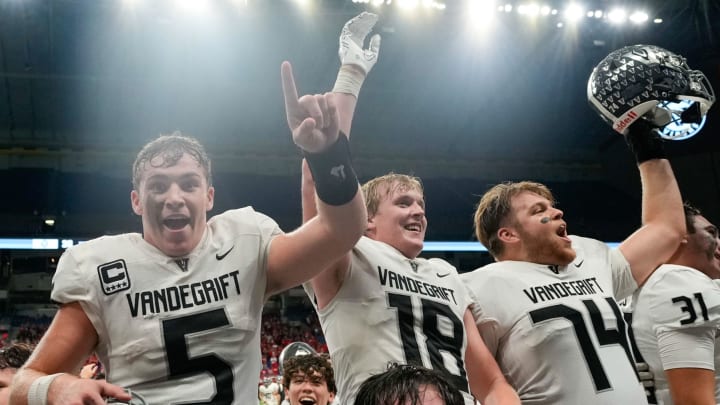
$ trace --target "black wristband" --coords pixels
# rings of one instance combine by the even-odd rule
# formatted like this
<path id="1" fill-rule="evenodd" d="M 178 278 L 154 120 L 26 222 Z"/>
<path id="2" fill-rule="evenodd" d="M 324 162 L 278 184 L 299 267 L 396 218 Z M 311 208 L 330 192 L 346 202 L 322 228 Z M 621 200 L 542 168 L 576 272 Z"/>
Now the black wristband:
<path id="1" fill-rule="evenodd" d="M 340 133 L 336 142 L 323 152 L 315 153 L 303 152 L 313 177 L 318 198 L 326 204 L 337 206 L 345 204 L 352 200 L 358 192 L 358 180 L 351 163 L 351 157 L 349 147 L 349 141 L 346 135 Z"/>
<path id="2" fill-rule="evenodd" d="M 660 136 L 658 130 L 649 123 L 642 119 L 639 119 L 630 126 L 625 139 L 630 149 L 635 156 L 638 164 L 642 163 L 648 160 L 657 159 L 664 159 L 667 157 L 663 145 L 663 140 Z"/>

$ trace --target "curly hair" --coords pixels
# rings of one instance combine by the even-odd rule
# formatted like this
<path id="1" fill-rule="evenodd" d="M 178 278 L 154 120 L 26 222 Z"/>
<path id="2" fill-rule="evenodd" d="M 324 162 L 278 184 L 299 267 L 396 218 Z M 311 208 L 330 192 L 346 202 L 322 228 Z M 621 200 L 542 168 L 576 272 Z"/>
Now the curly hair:
<path id="1" fill-rule="evenodd" d="M 18 369 L 23 366 L 33 352 L 35 346 L 33 344 L 25 343 L 15 343 L 5 348 L 0 349 L 0 370 L 10 368 Z"/>
<path id="2" fill-rule="evenodd" d="M 336 393 L 336 387 L 334 375 L 334 371 L 328 358 L 322 355 L 316 354 L 309 354 L 305 355 L 299 355 L 286 359 L 283 364 L 283 385 L 287 390 L 291 383 L 293 377 L 302 372 L 307 377 L 312 376 L 316 372 L 320 374 L 325 381 L 329 392 Z"/>

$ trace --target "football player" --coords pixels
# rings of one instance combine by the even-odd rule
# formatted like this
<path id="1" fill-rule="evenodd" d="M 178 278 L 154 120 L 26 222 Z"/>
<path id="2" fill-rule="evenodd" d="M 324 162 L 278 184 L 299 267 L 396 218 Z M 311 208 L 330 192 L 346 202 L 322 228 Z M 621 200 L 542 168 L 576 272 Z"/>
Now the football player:
<path id="1" fill-rule="evenodd" d="M 341 404 L 352 405 L 360 384 L 370 376 L 384 371 L 390 362 L 422 365 L 446 374 L 453 385 L 463 394 L 467 405 L 475 404 L 473 394 L 486 404 L 519 404 L 518 396 L 507 383 L 478 335 L 469 309 L 470 301 L 455 268 L 444 260 L 420 258 L 427 226 L 423 189 L 419 179 L 408 175 L 390 174 L 369 181 L 363 186 L 368 212 L 367 230 L 352 252 L 304 286 L 318 313 L 335 370 Z M 342 132 L 349 133 L 358 93 L 365 77 L 377 60 L 380 40 L 378 35 L 370 39 L 368 49 L 363 49 L 364 40 L 378 19 L 372 13 L 363 13 L 345 24 L 340 37 L 340 57 L 342 65 L 332 94 L 337 102 Z M 314 188 L 311 175 L 304 169 L 303 198 L 303 211 L 306 221 L 315 215 Z"/>
<path id="2" fill-rule="evenodd" d="M 720 404 L 720 386 L 717 371 L 720 366 L 720 287 L 713 281 L 720 279 L 720 238 L 717 227 L 708 221 L 699 210 L 686 203 L 684 208 L 687 228 L 687 234 L 678 249 L 668 262 L 657 269 L 642 287 L 633 294 L 631 302 L 632 316 L 632 327 L 637 347 L 654 378 L 655 392 L 650 392 L 649 402 L 662 405 L 683 404 Z"/>
<path id="3" fill-rule="evenodd" d="M 247 207 L 222 213 L 207 221 L 207 212 L 213 208 L 214 196 L 210 161 L 202 145 L 195 139 L 177 134 L 161 136 L 143 147 L 133 165 L 133 187 L 130 198 L 133 211 L 142 218 L 143 232 L 103 237 L 66 249 L 58 265 L 51 298 L 62 305 L 26 367 L 18 373 L 11 395 L 14 404 L 25 405 L 73 403 L 104 404 L 106 396 L 129 401 L 131 396 L 120 387 L 132 388 L 152 404 L 199 402 L 246 405 L 257 401 L 257 377 L 260 372 L 260 325 L 263 302 L 271 295 L 302 283 L 341 257 L 357 242 L 367 223 L 363 200 L 349 157 L 347 137 L 339 132 L 336 108 L 330 98 L 311 111 L 295 95 L 285 94 L 287 115 L 293 137 L 316 176 L 319 216 L 291 233 L 283 233 L 274 220 Z M 69 374 L 94 350 L 106 368 L 107 381 L 80 379 Z M 291 69 L 286 61 L 281 69 Z"/>
<path id="4" fill-rule="evenodd" d="M 625 138 L 636 159 L 642 183 L 642 227 L 622 242 L 618 248 L 610 248 L 601 241 L 569 235 L 562 211 L 555 207 L 553 194 L 542 184 L 528 181 L 498 184 L 482 195 L 474 216 L 476 235 L 497 262 L 461 276 L 474 296 L 473 313 L 478 329 L 508 380 L 517 390 L 524 404 L 645 404 L 645 395 L 636 372 L 626 325 L 617 301 L 630 295 L 661 264 L 668 260 L 680 243 L 685 231 L 681 196 L 657 128 L 664 123 L 656 121 L 660 94 L 671 82 L 673 91 L 661 93 L 666 98 L 703 96 L 706 104 L 714 102 L 711 92 L 699 93 L 694 85 L 695 72 L 680 64 L 681 58 L 668 58 L 669 52 L 656 47 L 634 46 L 613 52 L 592 72 L 588 94 L 600 98 L 599 111 Z M 604 111 L 605 97 L 614 97 L 614 85 L 624 97 L 637 97 L 642 103 L 614 100 L 612 106 L 623 106 L 627 110 Z M 643 87 L 627 83 L 642 83 L 654 90 L 643 95 Z M 656 69 L 664 74 L 645 74 Z"/>

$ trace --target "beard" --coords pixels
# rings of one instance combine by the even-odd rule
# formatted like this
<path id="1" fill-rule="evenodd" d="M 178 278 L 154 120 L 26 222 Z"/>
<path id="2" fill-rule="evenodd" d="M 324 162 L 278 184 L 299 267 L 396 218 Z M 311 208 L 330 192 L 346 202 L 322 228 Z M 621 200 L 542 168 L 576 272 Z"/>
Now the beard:
<path id="1" fill-rule="evenodd" d="M 569 264 L 575 259 L 576 255 L 575 249 L 565 247 L 561 241 L 551 236 L 541 235 L 543 236 L 531 235 L 523 230 L 518 230 L 524 243 L 529 261 L 534 263 L 550 265 L 557 265 L 564 266 Z"/>

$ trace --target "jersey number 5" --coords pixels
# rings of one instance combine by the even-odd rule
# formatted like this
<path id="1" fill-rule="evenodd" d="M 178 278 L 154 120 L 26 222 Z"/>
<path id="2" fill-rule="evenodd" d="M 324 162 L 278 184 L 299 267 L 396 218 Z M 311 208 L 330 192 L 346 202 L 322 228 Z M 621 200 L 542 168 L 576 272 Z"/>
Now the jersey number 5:
<path id="1" fill-rule="evenodd" d="M 216 395 L 208 402 L 199 402 L 191 404 L 215 404 L 219 405 L 230 404 L 234 401 L 233 382 L 233 374 L 231 366 L 213 353 L 189 358 L 186 335 L 226 326 L 230 324 L 224 309 L 220 308 L 213 310 L 170 319 L 162 320 L 163 335 L 165 343 L 170 378 L 180 378 L 207 372 L 212 375 L 215 381 Z"/>
<path id="2" fill-rule="evenodd" d="M 572 323 L 585 360 L 590 372 L 596 391 L 602 391 L 612 388 L 599 356 L 594 346 L 584 319 L 582 312 L 562 304 L 557 304 L 531 311 L 529 314 L 534 324 L 559 318 L 563 318 Z M 631 354 L 628 341 L 626 324 L 619 308 L 614 299 L 607 297 L 605 299 L 615 315 L 616 329 L 606 329 L 604 323 L 602 314 L 600 310 L 592 299 L 582 300 L 589 313 L 593 328 L 600 346 L 604 346 L 617 344 L 623 348 L 631 367 L 635 370 L 634 360 Z"/>
<path id="3" fill-rule="evenodd" d="M 448 305 L 434 301 L 424 299 L 420 299 L 422 312 L 422 330 L 431 364 L 430 368 L 445 372 L 455 387 L 465 392 L 469 392 L 467 379 L 462 353 L 464 337 L 463 323 L 452 311 Z M 412 296 L 391 293 L 387 293 L 389 306 L 397 310 L 399 330 L 407 363 L 423 366 L 417 338 L 414 331 L 415 319 L 413 312 Z M 455 361 L 461 375 L 455 375 L 449 372 L 444 363 L 441 350 L 450 355 Z M 452 323 L 452 336 L 442 333 L 439 329 L 440 317 L 444 317 Z"/>

